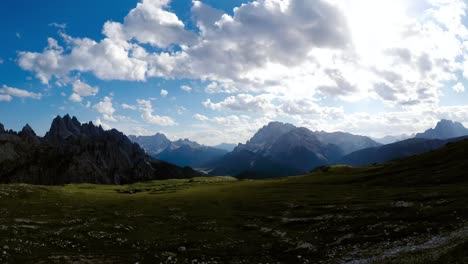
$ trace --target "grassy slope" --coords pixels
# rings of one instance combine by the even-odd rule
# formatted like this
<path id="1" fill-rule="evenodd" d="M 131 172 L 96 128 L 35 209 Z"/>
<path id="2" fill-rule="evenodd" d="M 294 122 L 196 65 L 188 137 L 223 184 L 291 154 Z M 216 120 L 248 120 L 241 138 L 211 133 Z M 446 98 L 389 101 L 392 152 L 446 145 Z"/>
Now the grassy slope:
<path id="1" fill-rule="evenodd" d="M 468 183 L 466 179 L 468 142 L 461 142 L 440 150 L 383 166 L 364 168 L 332 167 L 326 171 L 319 171 L 303 177 L 260 181 L 239 181 L 229 178 L 202 178 L 190 180 L 172 180 L 124 186 L 70 185 L 62 187 L 47 187 L 20 185 L 0 185 L 0 262 L 68 263 L 73 261 L 96 263 L 191 263 L 195 260 L 210 263 L 256 263 L 260 262 L 307 263 L 333 263 L 357 260 L 369 260 L 379 263 L 460 263 L 467 261 L 465 254 L 468 248 L 468 231 L 464 229 L 468 218 Z"/>

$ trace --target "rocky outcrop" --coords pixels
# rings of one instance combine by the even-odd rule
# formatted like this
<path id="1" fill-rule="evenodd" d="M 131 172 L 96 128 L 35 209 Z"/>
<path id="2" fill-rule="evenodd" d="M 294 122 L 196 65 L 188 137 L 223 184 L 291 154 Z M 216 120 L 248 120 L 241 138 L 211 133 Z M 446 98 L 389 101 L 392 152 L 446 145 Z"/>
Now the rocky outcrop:
<path id="1" fill-rule="evenodd" d="M 140 148 L 138 144 L 133 143 L 122 133 L 114 129 L 107 131 L 90 123 L 81 124 L 76 118 L 67 115 L 63 118 L 59 116 L 54 119 L 49 131 L 44 138 L 38 138 L 28 124 L 17 136 L 13 135 L 0 142 L 0 154 L 5 151 L 5 157 L 0 159 L 0 183 L 12 183 L 16 182 L 49 185 L 56 185 L 72 183 L 121 184 L 172 178 L 188 178 L 201 175 L 190 168 L 183 168 L 157 160 L 147 155 L 144 150 Z"/>

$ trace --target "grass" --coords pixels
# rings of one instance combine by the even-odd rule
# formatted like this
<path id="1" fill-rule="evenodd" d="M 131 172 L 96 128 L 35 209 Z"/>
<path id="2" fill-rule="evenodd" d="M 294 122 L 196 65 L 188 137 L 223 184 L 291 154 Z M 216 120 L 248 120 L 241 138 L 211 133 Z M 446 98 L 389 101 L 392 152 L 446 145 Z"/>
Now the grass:
<path id="1" fill-rule="evenodd" d="M 72 185 L 51 187 L 22 185 L 0 185 L 0 263 L 287 263 L 468 263 L 468 220 L 467 141 L 456 145 L 450 145 L 442 150 L 383 165 L 360 168 L 333 166 L 321 168 L 305 176 L 268 180 L 238 180 L 228 177 L 199 178 L 188 180 L 169 180 L 121 186 L 89 185 Z"/>
<path id="2" fill-rule="evenodd" d="M 326 172 L 318 172 L 302 177 L 257 181 L 239 181 L 232 178 L 221 177 L 186 180 L 171 180 L 120 186 L 72 185 L 53 187 L 18 185 L 0 185 L 0 262 L 70 263 L 74 262 L 105 263 L 317 263 L 350 262 L 354 260 L 368 260 L 390 263 L 437 263 L 446 258 L 452 263 L 465 258 L 466 240 L 462 232 L 467 218 L 468 186 L 461 184 L 440 187 L 430 186 L 416 188 L 409 186 L 388 187 L 365 183 L 361 180 L 371 174 L 372 169 L 355 169 L 344 167 L 332 167 Z M 432 239 L 442 240 L 434 248 L 423 245 Z"/>

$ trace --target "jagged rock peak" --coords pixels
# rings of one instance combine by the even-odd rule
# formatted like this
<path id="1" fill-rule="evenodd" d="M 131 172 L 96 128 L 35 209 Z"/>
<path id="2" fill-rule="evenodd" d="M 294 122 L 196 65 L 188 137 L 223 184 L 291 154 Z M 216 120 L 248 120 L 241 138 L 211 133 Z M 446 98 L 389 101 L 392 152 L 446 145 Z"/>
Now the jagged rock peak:
<path id="1" fill-rule="evenodd" d="M 451 121 L 453 120 L 441 119 L 437 124 L 435 129 L 465 129 L 465 127 L 459 122 Z"/>
<path id="2" fill-rule="evenodd" d="M 273 144 L 279 137 L 291 131 L 296 128 L 294 125 L 286 123 L 278 122 L 270 122 L 269 124 L 261 128 L 247 143 L 247 145 L 251 145 L 252 148 L 254 145 L 257 147 L 269 145 Z"/>
<path id="3" fill-rule="evenodd" d="M 463 126 L 460 122 L 456 122 L 449 120 L 443 119 L 438 122 L 435 128 L 428 129 L 423 133 L 416 134 L 416 138 L 439 139 L 446 139 L 464 136 L 468 134 L 468 129 Z"/>
<path id="4" fill-rule="evenodd" d="M 23 128 L 21 132 L 20 131 L 20 135 L 31 135 L 35 137 L 36 135 L 36 134 L 29 124 L 26 124 Z"/>
<path id="5" fill-rule="evenodd" d="M 25 140 L 31 143 L 38 144 L 40 143 L 40 141 L 33 129 L 31 128 L 29 124 L 26 124 L 18 135 Z"/>
<path id="6" fill-rule="evenodd" d="M 49 130 L 46 134 L 45 138 L 49 140 L 61 140 L 66 139 L 70 137 L 76 137 L 80 135 L 82 131 L 82 126 L 76 117 L 71 118 L 68 114 L 63 117 L 57 116 L 53 121 Z"/>

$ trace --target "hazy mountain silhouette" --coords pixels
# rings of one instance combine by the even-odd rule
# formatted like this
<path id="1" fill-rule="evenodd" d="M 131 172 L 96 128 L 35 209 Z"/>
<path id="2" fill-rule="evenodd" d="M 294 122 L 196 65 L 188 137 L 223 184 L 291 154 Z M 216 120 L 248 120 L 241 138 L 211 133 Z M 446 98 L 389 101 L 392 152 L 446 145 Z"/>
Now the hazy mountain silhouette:
<path id="1" fill-rule="evenodd" d="M 420 133 L 415 136 L 416 138 L 439 139 L 447 139 L 465 136 L 468 135 L 468 129 L 464 127 L 461 123 L 443 119 L 438 122 L 435 128 L 429 129 L 422 133 Z"/>
<path id="2" fill-rule="evenodd" d="M 298 128 L 290 124 L 278 122 L 272 122 L 263 127 L 245 144 L 239 144 L 234 150 L 223 157 L 207 165 L 207 167 L 212 168 L 210 173 L 214 175 L 241 175 L 242 177 L 255 178 L 294 175 L 301 174 L 321 165 L 328 164 L 332 161 L 337 159 L 350 152 L 356 150 L 380 145 L 368 137 L 358 136 L 346 133 L 337 132 L 333 133 L 319 132 L 313 132 L 306 128 Z"/>
<path id="3" fill-rule="evenodd" d="M 171 141 L 163 134 L 158 133 L 153 136 L 128 136 L 132 141 L 139 144 L 148 154 L 157 159 L 172 163 L 181 166 L 189 166 L 198 168 L 215 159 L 219 158 L 228 153 L 226 150 L 205 146 L 189 140 L 187 139 L 181 139 L 177 141 Z"/>

